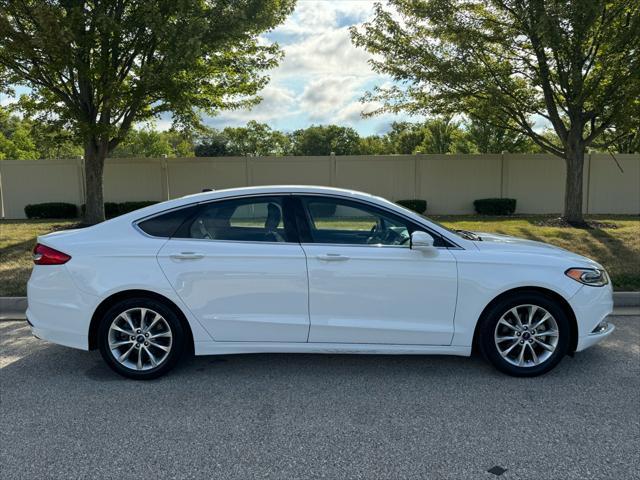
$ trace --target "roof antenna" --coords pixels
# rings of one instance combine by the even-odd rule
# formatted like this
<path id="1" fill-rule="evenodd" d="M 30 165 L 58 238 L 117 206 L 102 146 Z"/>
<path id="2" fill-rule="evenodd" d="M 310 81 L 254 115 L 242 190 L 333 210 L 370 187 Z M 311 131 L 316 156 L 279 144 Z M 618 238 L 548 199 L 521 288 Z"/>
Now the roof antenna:
<path id="1" fill-rule="evenodd" d="M 202 193 L 207 192 L 211 192 L 215 190 L 210 188 L 205 188 L 201 191 Z"/>

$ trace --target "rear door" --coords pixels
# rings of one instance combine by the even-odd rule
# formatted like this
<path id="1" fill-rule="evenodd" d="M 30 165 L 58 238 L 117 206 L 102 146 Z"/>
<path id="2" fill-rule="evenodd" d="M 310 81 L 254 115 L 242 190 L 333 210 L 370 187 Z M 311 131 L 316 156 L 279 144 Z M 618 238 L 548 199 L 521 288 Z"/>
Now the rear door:
<path id="1" fill-rule="evenodd" d="M 159 252 L 158 259 L 163 270 L 177 293 L 216 341 L 263 342 L 306 342 L 309 328 L 307 271 L 305 255 L 298 241 L 290 206 L 292 196 L 256 196 L 214 201 L 203 205 L 197 213 L 185 222 Z"/>

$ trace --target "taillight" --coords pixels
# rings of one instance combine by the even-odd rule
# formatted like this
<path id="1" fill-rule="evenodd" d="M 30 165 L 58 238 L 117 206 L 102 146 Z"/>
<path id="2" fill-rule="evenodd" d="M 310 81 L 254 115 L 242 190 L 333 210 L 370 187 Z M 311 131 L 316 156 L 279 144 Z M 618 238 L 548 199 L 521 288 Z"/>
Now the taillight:
<path id="1" fill-rule="evenodd" d="M 41 244 L 36 244 L 33 251 L 33 260 L 36 265 L 58 265 L 63 264 L 67 262 L 71 259 L 71 256 Z"/>

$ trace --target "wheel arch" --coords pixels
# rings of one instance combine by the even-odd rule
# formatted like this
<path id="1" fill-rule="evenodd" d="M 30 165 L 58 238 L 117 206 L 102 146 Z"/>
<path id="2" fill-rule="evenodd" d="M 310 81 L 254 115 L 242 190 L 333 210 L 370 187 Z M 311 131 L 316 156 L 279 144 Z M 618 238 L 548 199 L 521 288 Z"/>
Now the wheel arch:
<path id="1" fill-rule="evenodd" d="M 576 316 L 570 304 L 563 296 L 552 290 L 542 287 L 537 287 L 529 286 L 515 288 L 502 292 L 490 301 L 485 307 L 479 317 L 474 330 L 473 341 L 473 351 L 476 352 L 478 348 L 478 334 L 480 325 L 484 320 L 490 308 L 498 302 L 516 293 L 522 293 L 533 292 L 544 295 L 558 303 L 561 307 L 569 319 L 570 329 L 569 347 L 568 351 L 571 356 L 576 351 L 578 339 L 578 329 Z"/>
<path id="2" fill-rule="evenodd" d="M 162 302 L 168 307 L 172 309 L 179 319 L 184 330 L 187 344 L 186 347 L 193 352 L 194 346 L 194 340 L 191 327 L 186 317 L 180 308 L 170 299 L 160 294 L 148 290 L 138 289 L 126 290 L 115 293 L 104 299 L 95 310 L 92 316 L 89 328 L 88 337 L 89 350 L 94 350 L 98 348 L 98 342 L 97 338 L 100 321 L 102 317 L 107 311 L 110 308 L 117 303 L 126 299 L 143 297 L 152 299 Z"/>

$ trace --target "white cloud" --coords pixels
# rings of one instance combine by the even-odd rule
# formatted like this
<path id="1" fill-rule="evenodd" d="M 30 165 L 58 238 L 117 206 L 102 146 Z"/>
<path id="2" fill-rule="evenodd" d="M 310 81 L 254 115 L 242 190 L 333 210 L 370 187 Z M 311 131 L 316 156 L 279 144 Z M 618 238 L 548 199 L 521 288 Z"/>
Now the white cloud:
<path id="1" fill-rule="evenodd" d="M 272 123 L 274 120 L 297 114 L 297 102 L 295 93 L 285 87 L 269 84 L 258 94 L 262 97 L 262 101 L 257 105 L 250 109 L 235 110 L 222 112 L 219 116 L 206 118 L 205 123 L 210 125 L 217 126 L 242 125 L 251 120 L 261 122 Z"/>
<path id="2" fill-rule="evenodd" d="M 363 49 L 357 48 L 352 44 L 349 29 L 353 25 L 358 26 L 372 17 L 374 1 L 316 1 L 300 0 L 293 14 L 280 26 L 263 38 L 272 41 L 277 41 L 286 55 L 279 66 L 270 73 L 271 81 L 261 94 L 263 102 L 251 110 L 223 112 L 217 117 L 207 119 L 206 123 L 215 126 L 240 125 L 252 120 L 268 123 L 275 128 L 293 129 L 305 127 L 313 123 L 325 124 L 330 123 L 349 125 L 359 130 L 368 132 L 384 130 L 397 116 L 387 114 L 364 120 L 360 113 L 378 108 L 379 104 L 362 104 L 359 100 L 367 90 L 376 84 L 389 84 L 390 79 L 373 71 L 368 61 L 372 56 Z"/>
<path id="3" fill-rule="evenodd" d="M 295 11 L 283 24 L 276 29 L 277 34 L 288 36 L 306 36 L 323 32 L 330 28 L 334 28 L 342 23 L 359 23 L 367 19 L 371 13 L 374 0 L 356 0 L 324 1 L 300 0 L 297 4 Z"/>
<path id="4" fill-rule="evenodd" d="M 303 92 L 299 98 L 300 105 L 304 111 L 306 111 L 312 121 L 318 120 L 323 121 L 330 117 L 334 116 L 348 103 L 357 95 L 357 90 L 362 84 L 362 79 L 355 77 L 333 76 L 323 76 L 308 83 Z"/>
<path id="5" fill-rule="evenodd" d="M 326 29 L 321 33 L 312 35 L 301 41 L 290 45 L 282 46 L 286 56 L 274 74 L 274 78 L 285 76 L 305 76 L 328 75 L 359 76 L 371 77 L 376 75 L 368 63 L 370 56 L 365 50 L 356 48 L 352 43 L 347 27 Z"/>

